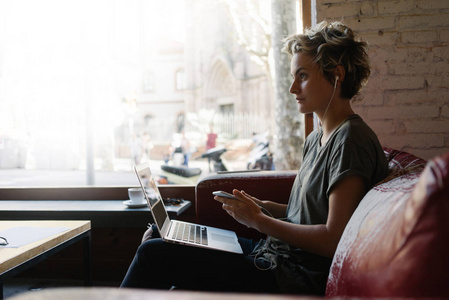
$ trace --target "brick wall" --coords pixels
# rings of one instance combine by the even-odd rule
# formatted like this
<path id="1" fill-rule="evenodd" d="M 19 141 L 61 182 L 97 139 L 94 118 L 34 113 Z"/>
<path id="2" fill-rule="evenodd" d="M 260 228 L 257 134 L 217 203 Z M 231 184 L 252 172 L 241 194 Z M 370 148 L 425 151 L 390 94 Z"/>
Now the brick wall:
<path id="1" fill-rule="evenodd" d="M 354 102 L 354 110 L 360 114 L 378 135 L 382 145 L 406 151 L 427 159 L 449 151 L 449 4 L 449 0 L 378 0 L 362 1 L 340 0 L 316 0 L 316 10 L 312 9 L 316 15 L 317 22 L 324 20 L 341 20 L 359 33 L 360 37 L 369 43 L 369 49 L 372 71 L 368 84 Z"/>

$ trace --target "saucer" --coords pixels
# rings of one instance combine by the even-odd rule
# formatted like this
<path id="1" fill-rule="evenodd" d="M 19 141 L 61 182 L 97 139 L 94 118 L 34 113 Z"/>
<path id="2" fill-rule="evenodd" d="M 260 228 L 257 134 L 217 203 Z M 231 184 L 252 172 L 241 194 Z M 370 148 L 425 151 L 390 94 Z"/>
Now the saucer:
<path id="1" fill-rule="evenodd" d="M 137 208 L 146 207 L 147 205 L 146 203 L 136 204 L 132 203 L 132 201 L 130 200 L 125 200 L 127 201 L 123 201 L 123 204 L 130 208 Z"/>

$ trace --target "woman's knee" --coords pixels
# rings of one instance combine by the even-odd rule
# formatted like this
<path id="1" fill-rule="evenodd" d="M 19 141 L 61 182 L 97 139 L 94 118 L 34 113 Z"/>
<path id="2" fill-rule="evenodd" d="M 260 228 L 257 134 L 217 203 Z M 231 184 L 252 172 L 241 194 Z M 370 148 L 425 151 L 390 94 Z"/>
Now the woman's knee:
<path id="1" fill-rule="evenodd" d="M 136 252 L 136 256 L 140 259 L 144 259 L 148 262 L 153 262 L 154 264 L 171 262 L 176 260 L 176 258 L 180 257 L 183 252 L 185 247 L 190 248 L 190 247 L 164 242 L 161 238 L 156 238 L 145 241 L 138 248 Z"/>
<path id="2" fill-rule="evenodd" d="M 136 252 L 136 255 L 139 260 L 143 260 L 148 261 L 153 257 L 160 257 L 160 256 L 163 252 L 164 251 L 160 249 L 164 246 L 165 243 L 161 240 L 163 239 L 149 239 L 151 240 L 144 241 L 138 248 Z"/>

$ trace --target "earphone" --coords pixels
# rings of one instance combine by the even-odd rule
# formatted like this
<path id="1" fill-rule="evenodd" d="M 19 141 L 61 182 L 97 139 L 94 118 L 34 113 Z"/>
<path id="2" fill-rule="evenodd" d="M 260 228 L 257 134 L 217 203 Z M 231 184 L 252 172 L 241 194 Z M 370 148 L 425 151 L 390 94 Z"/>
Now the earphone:
<path id="1" fill-rule="evenodd" d="M 339 78 L 338 74 L 335 78 L 334 89 L 336 89 Z"/>

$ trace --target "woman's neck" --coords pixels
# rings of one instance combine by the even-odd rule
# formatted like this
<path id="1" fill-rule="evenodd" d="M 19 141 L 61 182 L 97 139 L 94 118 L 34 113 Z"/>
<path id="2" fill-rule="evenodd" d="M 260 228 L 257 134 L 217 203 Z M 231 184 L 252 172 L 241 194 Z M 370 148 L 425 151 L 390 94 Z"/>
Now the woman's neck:
<path id="1" fill-rule="evenodd" d="M 324 120 L 322 120 L 322 125 L 321 129 L 322 131 L 321 144 L 322 146 L 326 143 L 332 134 L 340 125 L 342 123 L 350 116 L 354 114 L 354 112 L 351 107 L 348 100 L 342 100 L 346 102 L 344 105 L 333 107 L 327 114 Z"/>

